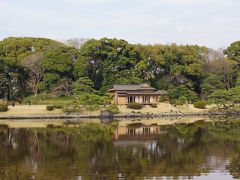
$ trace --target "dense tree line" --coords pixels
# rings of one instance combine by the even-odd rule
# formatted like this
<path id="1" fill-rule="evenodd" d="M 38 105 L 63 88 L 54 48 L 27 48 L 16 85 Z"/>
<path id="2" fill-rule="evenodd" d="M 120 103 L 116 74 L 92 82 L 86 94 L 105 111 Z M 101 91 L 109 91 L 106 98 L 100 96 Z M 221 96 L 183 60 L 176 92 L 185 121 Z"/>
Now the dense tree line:
<path id="1" fill-rule="evenodd" d="M 106 94 L 108 89 L 114 84 L 121 83 L 126 84 L 147 82 L 157 89 L 163 89 L 168 91 L 169 98 L 173 103 L 182 97 L 186 97 L 189 102 L 193 102 L 200 98 L 206 100 L 210 98 L 216 99 L 216 91 L 224 92 L 228 92 L 240 85 L 240 42 L 238 41 L 231 44 L 223 53 L 208 48 L 195 45 L 151 45 L 129 44 L 126 40 L 111 39 L 103 38 L 99 40 L 91 39 L 86 42 L 78 49 L 53 40 L 42 38 L 17 38 L 11 37 L 0 41 L 0 98 L 15 99 L 22 99 L 27 96 L 32 95 L 37 97 L 39 93 L 45 92 L 57 96 L 74 96 L 81 99 L 81 94 L 87 94 L 91 96 L 101 96 Z"/>

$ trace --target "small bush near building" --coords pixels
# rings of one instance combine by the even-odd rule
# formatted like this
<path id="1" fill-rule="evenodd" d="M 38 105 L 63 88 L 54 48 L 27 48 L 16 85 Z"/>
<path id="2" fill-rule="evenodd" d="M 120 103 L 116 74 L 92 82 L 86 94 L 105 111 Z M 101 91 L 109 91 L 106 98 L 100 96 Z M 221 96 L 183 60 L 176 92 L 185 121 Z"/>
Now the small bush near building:
<path id="1" fill-rule="evenodd" d="M 108 111 L 114 114 L 118 114 L 119 113 L 119 109 L 117 105 L 114 104 L 107 107 L 107 109 Z"/>
<path id="2" fill-rule="evenodd" d="M 176 105 L 180 105 L 180 106 L 185 104 L 185 102 L 186 104 L 188 100 L 185 96 L 181 96 L 176 102 Z"/>
<path id="3" fill-rule="evenodd" d="M 138 103 L 129 103 L 128 105 L 127 103 L 127 108 L 134 109 L 141 109 L 142 107 L 142 105 Z"/>
<path id="4" fill-rule="evenodd" d="M 157 104 L 151 104 L 150 106 L 153 108 L 157 108 L 158 107 Z"/>
<path id="5" fill-rule="evenodd" d="M 196 102 L 195 101 L 194 106 L 195 108 L 204 109 L 206 108 L 207 103 L 204 101 L 200 100 Z"/>
<path id="6" fill-rule="evenodd" d="M 0 100 L 0 112 L 4 112 L 8 111 L 8 106 L 6 101 L 4 101 Z"/>
<path id="7" fill-rule="evenodd" d="M 159 102 L 164 102 L 169 101 L 169 99 L 167 95 L 161 95 L 159 99 Z"/>
<path id="8" fill-rule="evenodd" d="M 86 93 L 88 94 L 83 94 L 78 97 L 79 101 L 79 104 L 82 104 L 86 106 L 98 105 L 102 105 L 109 104 L 110 102 L 109 97 L 96 95 L 97 94 L 92 94 Z"/>

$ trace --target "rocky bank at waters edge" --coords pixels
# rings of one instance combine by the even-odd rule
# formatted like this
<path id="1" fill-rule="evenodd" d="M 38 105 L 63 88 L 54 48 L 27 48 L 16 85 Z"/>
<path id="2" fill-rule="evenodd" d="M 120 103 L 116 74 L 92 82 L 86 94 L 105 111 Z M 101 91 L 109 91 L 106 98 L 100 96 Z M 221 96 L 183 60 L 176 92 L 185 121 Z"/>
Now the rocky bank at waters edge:
<path id="1" fill-rule="evenodd" d="M 225 116 L 223 115 L 230 116 L 240 116 L 240 112 L 205 112 L 203 113 L 198 112 L 194 113 L 154 113 L 156 114 L 150 113 L 138 113 L 122 114 L 118 114 L 112 115 L 114 114 L 107 114 L 105 113 L 97 115 L 74 114 L 70 114 L 52 115 L 0 115 L 0 119 L 47 119 L 74 119 L 79 118 L 79 119 L 83 118 L 87 119 L 86 118 L 92 119 L 90 118 L 152 118 L 171 117 L 186 117 L 209 116 Z"/>

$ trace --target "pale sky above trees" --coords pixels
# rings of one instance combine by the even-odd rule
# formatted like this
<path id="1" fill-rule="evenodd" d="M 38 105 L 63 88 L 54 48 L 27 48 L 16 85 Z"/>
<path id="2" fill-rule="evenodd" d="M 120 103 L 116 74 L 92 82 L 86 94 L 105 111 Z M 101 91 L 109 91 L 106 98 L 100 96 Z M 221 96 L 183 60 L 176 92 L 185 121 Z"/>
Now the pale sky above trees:
<path id="1" fill-rule="evenodd" d="M 212 48 L 217 48 L 226 47 L 232 42 L 240 40 L 240 0 L 0 0 L 0 40 L 9 36 L 22 36 L 45 37 L 60 40 L 76 37 L 81 38 L 98 38 L 107 37 L 111 38 L 115 37 L 124 39 L 132 43 L 154 44 L 159 43 L 164 44 L 168 43 L 205 45 Z"/>

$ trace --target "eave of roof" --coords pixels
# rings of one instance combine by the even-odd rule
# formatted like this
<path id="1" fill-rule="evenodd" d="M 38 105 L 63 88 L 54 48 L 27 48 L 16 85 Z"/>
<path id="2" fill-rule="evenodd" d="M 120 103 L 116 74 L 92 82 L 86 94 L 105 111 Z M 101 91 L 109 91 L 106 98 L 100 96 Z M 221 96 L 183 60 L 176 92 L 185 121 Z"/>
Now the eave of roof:
<path id="1" fill-rule="evenodd" d="M 145 92 L 131 92 L 133 93 L 129 92 L 131 93 L 127 93 L 125 94 L 132 95 L 161 95 L 161 93 L 157 92 L 147 92 L 149 93 Z"/>

